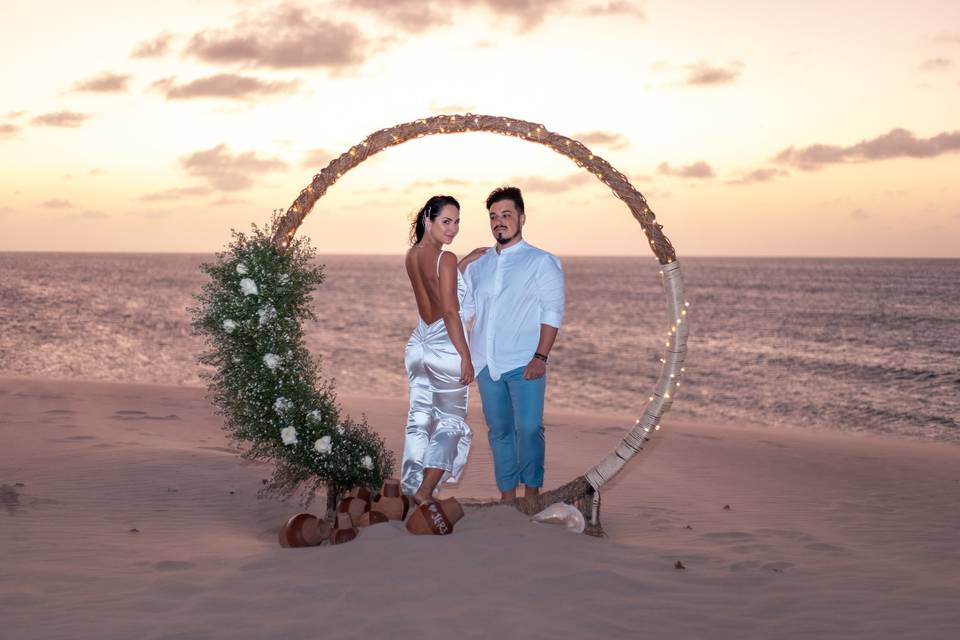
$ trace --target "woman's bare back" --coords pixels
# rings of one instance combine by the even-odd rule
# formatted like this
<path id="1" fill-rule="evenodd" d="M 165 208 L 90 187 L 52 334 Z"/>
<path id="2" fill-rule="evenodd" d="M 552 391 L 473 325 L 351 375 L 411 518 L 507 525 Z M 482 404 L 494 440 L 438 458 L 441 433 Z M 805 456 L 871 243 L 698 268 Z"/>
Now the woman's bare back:
<path id="1" fill-rule="evenodd" d="M 405 261 L 406 268 L 415 296 L 420 317 L 427 324 L 431 324 L 442 318 L 443 306 L 441 300 L 441 292 L 438 271 L 439 260 L 442 252 L 427 244 L 413 246 L 407 253 Z"/>

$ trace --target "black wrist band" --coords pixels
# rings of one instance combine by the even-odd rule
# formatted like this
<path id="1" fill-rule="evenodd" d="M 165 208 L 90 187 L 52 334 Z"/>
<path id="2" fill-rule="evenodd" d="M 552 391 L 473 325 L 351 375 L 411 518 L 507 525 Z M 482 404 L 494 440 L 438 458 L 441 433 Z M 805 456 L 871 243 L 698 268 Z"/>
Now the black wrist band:
<path id="1" fill-rule="evenodd" d="M 545 364 L 548 360 L 548 357 L 545 355 L 538 352 L 535 352 L 534 357 L 538 359 L 543 361 Z"/>

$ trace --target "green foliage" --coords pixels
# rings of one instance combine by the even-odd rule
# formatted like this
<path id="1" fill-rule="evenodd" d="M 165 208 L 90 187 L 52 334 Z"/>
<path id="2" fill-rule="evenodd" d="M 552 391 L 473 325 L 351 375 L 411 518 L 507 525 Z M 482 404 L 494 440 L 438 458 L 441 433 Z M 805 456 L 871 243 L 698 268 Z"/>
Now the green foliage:
<path id="1" fill-rule="evenodd" d="M 319 364 L 305 348 L 302 326 L 304 319 L 316 320 L 310 308 L 313 290 L 324 281 L 323 267 L 315 264 L 315 251 L 306 239 L 293 239 L 285 251 L 279 253 L 270 241 L 280 219 L 275 216 L 269 229 L 253 225 L 249 236 L 233 230 L 233 239 L 224 252 L 218 253 L 214 262 L 200 266 L 210 278 L 196 298 L 198 305 L 192 309 L 194 331 L 204 337 L 206 348 L 198 361 L 212 370 L 206 375 L 212 400 L 225 421 L 224 428 L 243 447 L 243 458 L 273 462 L 276 468 L 266 491 L 287 497 L 301 491 L 309 502 L 317 488 L 326 486 L 329 509 L 345 491 L 357 485 L 377 489 L 393 472 L 394 455 L 365 421 L 359 423 L 341 418 L 333 384 L 321 378 Z"/>

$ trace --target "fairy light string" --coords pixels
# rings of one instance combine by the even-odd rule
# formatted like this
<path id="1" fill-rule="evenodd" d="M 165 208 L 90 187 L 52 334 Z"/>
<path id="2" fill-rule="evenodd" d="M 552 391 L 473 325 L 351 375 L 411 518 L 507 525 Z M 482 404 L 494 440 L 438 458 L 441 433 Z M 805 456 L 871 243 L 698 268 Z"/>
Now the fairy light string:
<path id="1" fill-rule="evenodd" d="M 272 239 L 274 246 L 283 252 L 315 204 L 337 180 L 370 157 L 386 149 L 424 136 L 474 132 L 488 132 L 512 137 L 543 145 L 569 158 L 579 167 L 586 169 L 611 189 L 614 195 L 625 203 L 642 228 L 651 250 L 661 266 L 660 272 L 667 301 L 669 328 L 665 338 L 660 375 L 643 411 L 631 430 L 614 450 L 582 476 L 594 493 L 593 516 L 595 526 L 599 505 L 599 489 L 642 449 L 644 444 L 660 427 L 660 420 L 673 403 L 684 369 L 689 331 L 688 303 L 684 297 L 683 277 L 675 251 L 642 194 L 632 186 L 626 176 L 578 141 L 549 130 L 544 125 L 506 117 L 467 113 L 435 116 L 401 124 L 374 132 L 325 166 L 300 193 L 282 218 Z M 551 492 L 545 492 L 535 503 L 550 504 Z M 567 486 L 584 486 L 576 480 L 554 491 L 559 493 Z M 537 507 L 532 503 L 526 507 L 518 500 L 518 507 L 525 511 Z M 565 493 L 552 496 L 569 501 L 571 497 Z"/>

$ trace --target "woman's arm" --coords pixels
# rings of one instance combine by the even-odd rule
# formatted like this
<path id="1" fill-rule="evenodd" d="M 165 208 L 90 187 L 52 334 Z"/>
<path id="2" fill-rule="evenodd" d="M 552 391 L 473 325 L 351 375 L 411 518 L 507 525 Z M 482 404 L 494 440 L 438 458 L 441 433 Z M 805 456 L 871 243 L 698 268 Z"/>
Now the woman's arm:
<path id="1" fill-rule="evenodd" d="M 463 364 L 462 369 L 461 384 L 469 384 L 473 378 L 473 372 L 469 349 L 460 317 L 460 311 L 457 290 L 457 258 L 452 252 L 443 252 L 440 259 L 439 270 L 441 316 L 453 344 L 460 356 Z"/>

